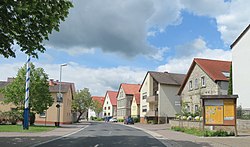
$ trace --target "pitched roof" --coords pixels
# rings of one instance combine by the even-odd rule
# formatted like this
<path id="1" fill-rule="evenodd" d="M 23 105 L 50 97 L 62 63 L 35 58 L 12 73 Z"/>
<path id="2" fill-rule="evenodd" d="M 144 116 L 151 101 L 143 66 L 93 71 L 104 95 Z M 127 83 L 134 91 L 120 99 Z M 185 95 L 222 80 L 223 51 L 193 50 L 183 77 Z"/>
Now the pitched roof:
<path id="1" fill-rule="evenodd" d="M 71 88 L 74 93 L 75 88 L 74 85 L 74 83 L 62 82 L 61 82 L 61 92 L 64 93 L 69 92 L 67 91 Z M 59 82 L 55 82 L 54 85 L 50 85 L 49 87 L 49 91 L 51 92 L 55 92 L 55 93 L 59 92 L 59 84 L 60 86 Z"/>
<path id="2" fill-rule="evenodd" d="M 181 85 L 181 84 L 183 81 L 186 75 L 184 74 L 169 73 L 167 72 L 159 72 L 149 71 L 149 73 L 157 82 L 162 84 L 177 85 Z"/>
<path id="3" fill-rule="evenodd" d="M 150 74 L 151 77 L 159 83 L 164 84 L 171 85 L 175 85 L 180 86 L 185 78 L 185 76 L 187 75 L 183 74 L 172 73 L 164 72 L 148 71 L 145 77 L 144 78 L 144 79 L 141 86 L 142 86 L 143 85 L 148 74 Z M 141 90 L 141 87 L 140 88 L 139 90 Z"/>
<path id="4" fill-rule="evenodd" d="M 134 94 L 139 92 L 140 86 L 140 84 L 131 84 L 123 83 L 121 84 L 119 89 L 122 87 L 125 93 L 125 94 L 130 95 L 134 95 Z"/>
<path id="5" fill-rule="evenodd" d="M 111 103 L 111 104 L 116 106 L 117 104 L 117 96 L 118 92 L 114 91 L 107 91 L 105 97 L 106 99 L 107 94 L 109 96 Z"/>
<path id="6" fill-rule="evenodd" d="M 209 59 L 203 59 L 195 58 L 192 63 L 188 71 L 187 75 L 184 80 L 179 90 L 178 94 L 180 95 L 190 76 L 196 64 L 211 78 L 214 82 L 219 81 L 228 81 L 229 79 L 222 73 L 225 72 L 230 73 L 230 69 L 232 62 L 230 61 L 213 60 Z"/>
<path id="7" fill-rule="evenodd" d="M 102 106 L 104 102 L 104 97 L 100 96 L 92 96 L 92 100 L 94 101 L 98 101 Z"/>
<path id="8" fill-rule="evenodd" d="M 245 30 L 241 33 L 231 45 L 230 48 L 232 49 L 240 40 L 246 33 L 250 28 L 250 24 L 249 23 Z"/>
<path id="9" fill-rule="evenodd" d="M 137 105 L 140 104 L 140 93 L 138 93 L 134 94 L 134 95 L 136 102 Z"/>

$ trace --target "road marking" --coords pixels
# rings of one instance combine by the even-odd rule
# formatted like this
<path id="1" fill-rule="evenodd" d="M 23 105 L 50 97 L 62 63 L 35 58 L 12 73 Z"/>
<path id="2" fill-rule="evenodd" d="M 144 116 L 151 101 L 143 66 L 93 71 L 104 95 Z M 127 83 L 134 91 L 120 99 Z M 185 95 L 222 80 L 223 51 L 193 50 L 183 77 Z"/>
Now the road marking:
<path id="1" fill-rule="evenodd" d="M 32 145 L 31 147 L 36 147 L 40 145 L 44 144 L 57 140 L 61 139 L 65 137 L 67 137 L 74 134 L 79 132 L 83 130 L 89 126 L 90 125 L 88 125 L 84 127 L 79 130 L 76 131 L 69 134 L 67 134 L 63 136 L 53 139 L 47 141 Z"/>
<path id="2" fill-rule="evenodd" d="M 98 147 L 100 145 L 98 144 L 97 144 L 93 147 Z"/>

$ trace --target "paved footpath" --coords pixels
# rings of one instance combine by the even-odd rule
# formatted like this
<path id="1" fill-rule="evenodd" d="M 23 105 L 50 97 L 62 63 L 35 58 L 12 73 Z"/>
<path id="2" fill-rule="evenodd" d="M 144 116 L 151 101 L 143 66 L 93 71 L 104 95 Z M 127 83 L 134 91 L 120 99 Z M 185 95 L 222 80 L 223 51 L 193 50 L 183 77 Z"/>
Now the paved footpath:
<path id="1" fill-rule="evenodd" d="M 143 130 L 148 133 L 159 139 L 164 139 L 169 141 L 171 145 L 175 147 L 175 146 L 179 147 L 183 146 L 188 147 L 194 147 L 198 146 L 211 147 L 250 147 L 250 134 L 241 134 L 240 133 L 238 137 L 199 137 L 192 135 L 180 132 L 178 132 L 170 130 L 170 125 L 168 124 L 159 124 L 155 125 L 147 124 L 142 124 L 136 123 L 135 125 L 131 125 L 129 126 L 134 127 Z"/>

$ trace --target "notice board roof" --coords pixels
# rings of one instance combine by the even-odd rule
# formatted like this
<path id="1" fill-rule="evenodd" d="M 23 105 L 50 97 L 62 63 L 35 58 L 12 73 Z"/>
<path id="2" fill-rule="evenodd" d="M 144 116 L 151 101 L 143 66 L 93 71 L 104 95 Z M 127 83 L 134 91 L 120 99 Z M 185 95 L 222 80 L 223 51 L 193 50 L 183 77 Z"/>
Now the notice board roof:
<path id="1" fill-rule="evenodd" d="M 201 95 L 201 99 L 237 99 L 238 97 L 238 95 Z"/>

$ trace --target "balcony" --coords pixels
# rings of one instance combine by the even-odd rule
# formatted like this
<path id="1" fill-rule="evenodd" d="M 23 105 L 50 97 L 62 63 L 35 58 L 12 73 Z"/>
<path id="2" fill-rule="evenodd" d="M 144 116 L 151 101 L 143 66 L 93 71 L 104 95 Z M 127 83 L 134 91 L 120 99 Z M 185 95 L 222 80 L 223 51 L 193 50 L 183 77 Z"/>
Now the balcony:
<path id="1" fill-rule="evenodd" d="M 158 102 L 158 95 L 152 95 L 154 96 L 149 96 L 146 98 L 146 102 L 150 103 L 154 103 Z"/>
<path id="2" fill-rule="evenodd" d="M 158 111 L 154 110 L 149 110 L 146 114 L 147 117 L 154 117 L 158 116 Z"/>

